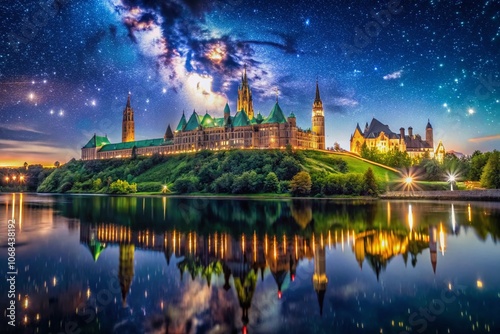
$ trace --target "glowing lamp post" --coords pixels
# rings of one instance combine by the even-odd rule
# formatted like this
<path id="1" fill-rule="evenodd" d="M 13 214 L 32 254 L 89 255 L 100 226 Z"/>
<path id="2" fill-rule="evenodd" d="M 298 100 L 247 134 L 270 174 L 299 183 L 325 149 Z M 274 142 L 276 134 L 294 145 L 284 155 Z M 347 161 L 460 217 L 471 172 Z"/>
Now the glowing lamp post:
<path id="1" fill-rule="evenodd" d="M 410 191 L 412 187 L 413 179 L 411 176 L 407 176 L 404 180 L 405 184 L 405 188 L 409 190 Z"/>
<path id="2" fill-rule="evenodd" d="M 455 181 L 456 180 L 454 175 L 450 175 L 448 179 L 448 182 L 450 182 L 450 190 L 453 191 L 453 184 Z"/>

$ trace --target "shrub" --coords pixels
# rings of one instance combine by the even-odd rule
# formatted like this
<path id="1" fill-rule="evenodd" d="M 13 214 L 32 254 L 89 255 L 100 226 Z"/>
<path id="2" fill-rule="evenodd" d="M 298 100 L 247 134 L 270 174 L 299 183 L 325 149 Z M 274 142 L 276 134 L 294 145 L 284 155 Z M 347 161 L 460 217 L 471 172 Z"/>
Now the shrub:
<path id="1" fill-rule="evenodd" d="M 133 193 L 137 192 L 137 185 L 133 183 L 134 184 L 130 184 L 126 181 L 123 181 L 119 179 L 111 183 L 108 189 L 108 193 L 117 194 L 124 194 Z"/>
<path id="2" fill-rule="evenodd" d="M 158 192 L 162 191 L 163 186 L 161 182 L 142 182 L 137 184 L 137 191 L 140 192 Z"/>

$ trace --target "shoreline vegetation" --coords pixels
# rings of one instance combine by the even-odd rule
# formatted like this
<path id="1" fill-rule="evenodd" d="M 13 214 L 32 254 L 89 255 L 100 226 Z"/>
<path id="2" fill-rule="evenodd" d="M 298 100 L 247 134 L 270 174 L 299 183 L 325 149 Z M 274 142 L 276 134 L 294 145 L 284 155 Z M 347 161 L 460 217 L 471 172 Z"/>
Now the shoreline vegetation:
<path id="1" fill-rule="evenodd" d="M 376 198 L 391 199 L 439 199 L 496 200 L 500 199 L 498 191 L 480 189 L 479 185 L 484 185 L 485 175 L 489 175 L 494 188 L 498 188 L 500 157 L 499 151 L 475 154 L 467 161 L 448 156 L 438 170 L 435 164 L 424 160 L 418 165 L 408 168 L 395 169 L 354 155 L 341 152 L 310 150 L 293 150 L 289 147 L 281 150 L 247 150 L 203 151 L 173 155 L 158 155 L 135 157 L 123 159 L 92 160 L 86 161 L 73 159 L 61 167 L 57 162 L 52 170 L 35 165 L 24 164 L 24 168 L 19 168 L 17 178 L 15 172 L 3 175 L 4 182 L 0 186 L 0 192 L 20 192 L 127 195 L 152 196 L 163 195 L 184 197 L 188 196 L 218 198 L 307 198 L 362 199 Z M 453 180 L 449 171 L 458 161 L 462 167 L 461 173 L 455 169 Z M 482 159 L 481 164 L 473 163 L 478 157 Z M 457 182 L 471 176 L 471 181 Z"/>
<path id="2" fill-rule="evenodd" d="M 126 194 L 92 193 L 53 193 L 25 192 L 26 194 L 49 195 L 99 196 L 116 196 L 139 197 L 191 198 L 196 199 L 215 199 L 246 200 L 318 200 L 351 201 L 366 201 L 389 200 L 427 200 L 450 201 L 500 201 L 500 189 L 484 189 L 482 190 L 430 191 L 392 191 L 376 196 L 351 196 L 343 195 L 306 197 L 294 196 L 287 194 L 270 194 L 266 193 L 250 194 L 240 194 L 236 195 L 230 194 L 220 194 L 198 193 L 183 194 L 151 192 L 141 192 Z"/>

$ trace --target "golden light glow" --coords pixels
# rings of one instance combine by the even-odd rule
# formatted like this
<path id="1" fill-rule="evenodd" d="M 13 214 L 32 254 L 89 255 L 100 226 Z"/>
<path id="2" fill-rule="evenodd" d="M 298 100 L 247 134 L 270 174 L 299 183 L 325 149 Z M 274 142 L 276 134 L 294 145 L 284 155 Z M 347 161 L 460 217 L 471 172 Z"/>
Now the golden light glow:
<path id="1" fill-rule="evenodd" d="M 483 283 L 479 278 L 476 283 L 477 284 L 477 288 L 481 288 L 479 289 L 483 288 Z"/>
<path id="2" fill-rule="evenodd" d="M 211 60 L 213 62 L 217 64 L 220 64 L 225 58 L 226 60 L 226 49 L 225 45 L 221 43 L 218 43 L 213 45 L 211 49 L 206 53 L 207 58 Z"/>
<path id="3" fill-rule="evenodd" d="M 440 224 L 439 237 L 439 244 L 440 250 L 443 256 L 445 252 L 446 246 L 445 234 L 443 228 L 442 223 Z"/>
<path id="4" fill-rule="evenodd" d="M 408 218 L 409 227 L 410 229 L 410 234 L 413 230 L 414 223 L 413 218 L 412 207 L 410 203 L 409 207 Z"/>

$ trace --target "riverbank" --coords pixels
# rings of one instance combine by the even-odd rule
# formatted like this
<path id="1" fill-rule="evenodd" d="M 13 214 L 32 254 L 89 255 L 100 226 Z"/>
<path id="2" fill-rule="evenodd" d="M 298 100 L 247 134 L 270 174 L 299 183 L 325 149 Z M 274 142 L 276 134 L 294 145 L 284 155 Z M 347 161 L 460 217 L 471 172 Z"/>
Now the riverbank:
<path id="1" fill-rule="evenodd" d="M 490 189 L 486 190 L 467 190 L 445 191 L 390 191 L 379 196 L 382 199 L 415 199 L 438 200 L 463 200 L 486 201 L 500 201 L 500 189 Z"/>

